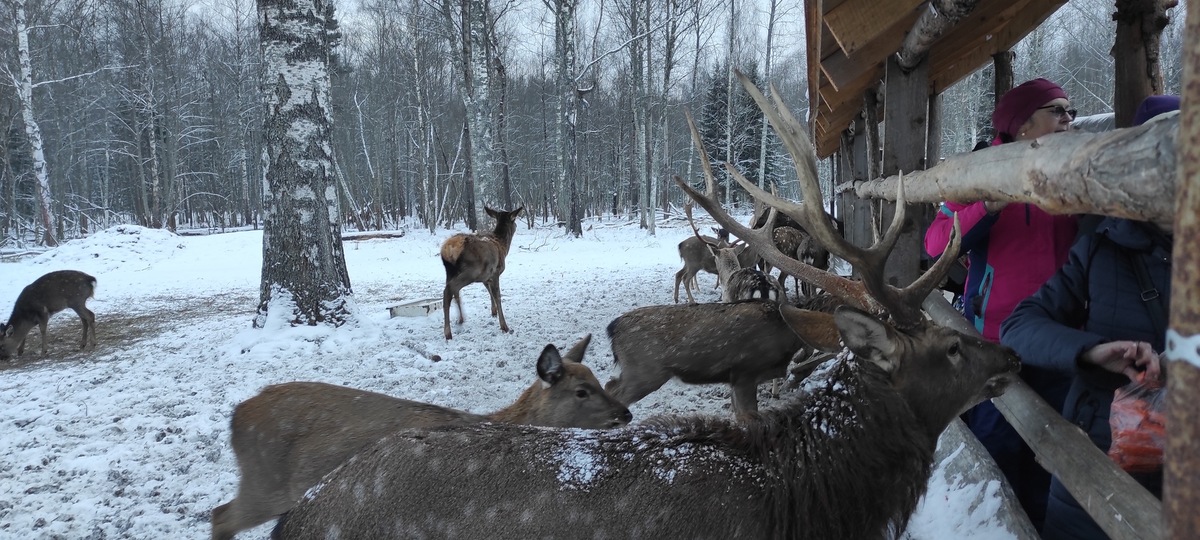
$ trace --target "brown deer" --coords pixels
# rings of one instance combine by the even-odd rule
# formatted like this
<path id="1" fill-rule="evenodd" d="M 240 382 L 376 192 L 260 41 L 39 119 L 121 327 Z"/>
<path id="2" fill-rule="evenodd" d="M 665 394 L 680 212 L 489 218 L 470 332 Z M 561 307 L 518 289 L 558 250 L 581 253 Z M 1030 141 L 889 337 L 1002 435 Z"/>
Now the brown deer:
<path id="1" fill-rule="evenodd" d="M 237 532 L 259 525 L 287 511 L 320 478 L 366 446 L 395 431 L 453 424 L 492 422 L 543 426 L 600 429 L 625 425 L 633 418 L 627 408 L 606 394 L 589 368 L 581 363 L 591 338 L 588 334 L 561 358 L 555 345 L 546 345 L 537 362 L 537 380 L 509 406 L 486 416 L 356 389 L 316 382 L 293 382 L 269 386 L 235 408 L 231 425 L 233 446 L 242 476 L 236 498 L 212 511 L 212 539 L 231 539 Z"/>
<path id="2" fill-rule="evenodd" d="M 23 355 L 26 337 L 35 325 L 40 328 L 41 354 L 45 356 L 47 349 L 47 325 L 51 316 L 70 307 L 79 317 L 84 325 L 80 350 L 96 345 L 94 313 L 86 307 L 86 301 L 94 295 L 97 282 L 95 278 L 83 272 L 72 270 L 61 270 L 47 273 L 25 287 L 19 295 L 7 322 L 0 324 L 0 360 L 9 360 L 14 354 Z"/>
<path id="3" fill-rule="evenodd" d="M 482 282 L 487 289 L 491 300 L 491 315 L 498 318 L 501 331 L 506 333 L 510 331 L 505 319 L 501 303 L 501 294 L 499 279 L 505 268 L 505 262 L 516 228 L 516 219 L 524 207 L 511 211 L 500 211 L 485 207 L 486 213 L 497 221 L 491 233 L 473 234 L 454 234 L 441 245 L 440 254 L 446 273 L 446 283 L 443 294 L 444 334 L 446 340 L 452 339 L 449 314 L 451 299 L 456 304 L 459 314 L 457 323 L 461 325 L 464 321 L 463 309 L 459 291 L 468 284 Z"/>
<path id="4" fill-rule="evenodd" d="M 808 340 L 835 326 L 847 350 L 814 372 L 795 396 L 781 406 L 749 416 L 744 423 L 713 417 L 657 417 L 635 426 L 604 432 L 539 429 L 508 425 L 451 426 L 422 433 L 397 432 L 345 463 L 285 516 L 275 530 L 276 538 L 549 538 L 584 529 L 591 536 L 609 538 L 750 538 L 867 539 L 901 535 L 928 482 L 936 441 L 949 422 L 976 402 L 1001 394 L 1020 366 L 1011 349 L 925 322 L 916 303 L 933 287 L 924 278 L 903 289 L 887 289 L 881 266 L 858 266 L 886 255 L 887 244 L 879 244 L 872 254 L 851 255 L 844 244 L 830 250 L 852 262 L 870 291 L 891 290 L 876 301 L 892 316 L 893 326 L 856 307 L 840 307 L 834 315 L 782 305 L 777 308 L 790 329 Z M 802 128 L 778 101 L 768 104 L 749 80 L 739 74 L 791 151 L 799 169 L 813 168 L 805 193 L 816 194 L 815 158 Z M 866 293 L 845 295 L 848 302 L 859 303 Z"/>

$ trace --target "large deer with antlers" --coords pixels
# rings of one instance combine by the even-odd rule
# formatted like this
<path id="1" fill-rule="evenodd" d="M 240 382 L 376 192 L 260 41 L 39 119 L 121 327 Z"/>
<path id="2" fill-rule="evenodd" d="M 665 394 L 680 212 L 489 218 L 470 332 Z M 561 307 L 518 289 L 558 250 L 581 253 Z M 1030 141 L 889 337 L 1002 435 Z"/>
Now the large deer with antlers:
<path id="1" fill-rule="evenodd" d="M 608 538 L 880 538 L 901 533 L 926 487 L 938 436 L 956 416 L 977 402 L 1000 394 L 1019 368 L 1018 358 L 1007 348 L 924 322 L 917 303 L 937 281 L 936 274 L 900 290 L 883 282 L 882 259 L 898 231 L 890 229 L 881 244 L 863 252 L 843 243 L 830 244 L 831 251 L 853 263 L 863 280 L 825 287 L 864 307 L 885 308 L 893 325 L 855 307 L 842 307 L 834 315 L 780 305 L 778 311 L 791 330 L 802 336 L 835 326 L 847 349 L 808 378 L 803 389 L 781 406 L 749 416 L 744 424 L 713 417 L 661 417 L 614 431 L 554 430 L 502 425 L 459 426 L 418 433 L 396 433 L 344 464 L 294 508 L 275 531 L 279 538 L 420 538 L 546 538 L 580 534 Z M 756 98 L 802 168 L 816 164 L 804 130 L 778 102 L 768 103 L 747 78 L 738 76 Z M 818 201 L 814 169 L 802 170 L 808 201 Z M 746 236 L 761 249 L 780 266 L 785 261 L 762 237 Z M 815 223 L 815 211 L 780 207 L 795 217 Z M 708 210 L 730 224 L 736 224 L 712 204 Z M 956 235 L 948 252 L 955 253 L 959 240 Z"/>

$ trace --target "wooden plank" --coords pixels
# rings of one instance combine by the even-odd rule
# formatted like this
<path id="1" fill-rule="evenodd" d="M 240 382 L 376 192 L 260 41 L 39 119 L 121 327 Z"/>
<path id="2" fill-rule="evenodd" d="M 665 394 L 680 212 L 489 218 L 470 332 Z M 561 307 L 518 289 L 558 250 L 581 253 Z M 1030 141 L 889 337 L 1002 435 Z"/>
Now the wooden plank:
<path id="1" fill-rule="evenodd" d="M 819 30 L 823 25 L 823 0 L 805 0 L 805 15 L 807 50 L 806 57 L 808 64 L 808 79 L 809 107 L 808 116 L 815 119 L 818 114 L 821 100 L 819 92 L 821 75 L 819 67 L 820 62 L 818 53 L 821 49 L 822 34 Z"/>
<path id="2" fill-rule="evenodd" d="M 891 26 L 896 19 L 904 16 L 925 2 L 921 0 L 847 0 L 840 5 L 827 11 L 824 16 L 824 20 L 841 49 L 848 54 L 852 54 L 875 39 Z"/>
<path id="3" fill-rule="evenodd" d="M 914 10 L 904 16 L 900 17 L 875 40 L 851 54 L 838 50 L 821 60 L 821 69 L 834 87 L 839 89 L 843 86 L 850 85 L 852 81 L 860 79 L 866 72 L 876 70 L 881 66 L 888 56 L 895 52 L 903 42 L 906 34 L 918 18 L 920 10 Z"/>
<path id="4" fill-rule="evenodd" d="M 995 53 L 1009 49 L 1035 29 L 1066 2 L 1062 0 L 1043 2 L 1033 0 L 1026 3 L 1018 2 L 990 14 L 987 27 L 993 29 L 988 33 L 971 32 L 957 28 L 945 39 L 935 43 L 930 53 L 932 73 L 931 80 L 931 91 L 939 94 L 947 88 L 985 65 Z M 964 26 L 973 22 L 964 20 Z"/>

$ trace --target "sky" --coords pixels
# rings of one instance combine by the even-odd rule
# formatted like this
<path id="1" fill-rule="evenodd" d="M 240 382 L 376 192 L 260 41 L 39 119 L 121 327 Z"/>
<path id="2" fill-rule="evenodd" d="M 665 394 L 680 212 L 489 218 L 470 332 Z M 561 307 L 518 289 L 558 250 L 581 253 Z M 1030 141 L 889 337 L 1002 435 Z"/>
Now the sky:
<path id="1" fill-rule="evenodd" d="M 272 318 L 263 329 L 250 328 L 260 282 L 262 233 L 255 230 L 189 237 L 130 225 L 111 228 L 34 256 L 0 258 L 0 308 L 6 317 L 22 287 L 47 272 L 73 268 L 98 278 L 96 297 L 87 304 L 96 313 L 98 344 L 94 351 L 78 351 L 81 323 L 69 309 L 51 318 L 48 355 L 41 358 L 36 329 L 16 364 L 0 364 L 0 528 L 0 539 L 208 538 L 210 509 L 234 498 L 239 474 L 229 442 L 229 419 L 234 406 L 270 384 L 292 381 L 321 381 L 482 413 L 500 410 L 534 380 L 537 355 L 550 342 L 565 350 L 589 332 L 594 337 L 585 359 L 602 383 L 617 373 L 604 329 L 614 317 L 639 306 L 671 303 L 673 275 L 682 266 L 675 245 L 692 233 L 685 221 L 662 222 L 652 237 L 631 221 L 612 217 L 585 221 L 583 238 L 572 240 L 555 227 L 519 224 L 501 281 L 505 314 L 512 333 L 500 333 L 482 284 L 469 285 L 461 292 L 467 319 L 447 342 L 443 337 L 441 314 L 391 318 L 387 307 L 440 295 L 445 279 L 437 248 L 454 230 L 410 229 L 404 238 L 349 240 L 344 245 L 357 316 L 343 327 L 289 327 Z M 956 471 L 967 453 L 958 447 L 941 449 L 950 458 L 937 462 L 926 494 L 904 538 L 1014 538 L 994 517 L 1001 498 L 996 480 L 965 485 Z M 673 381 L 630 407 L 635 422 L 663 413 L 730 415 L 727 386 L 692 386 Z M 697 301 L 719 301 L 715 276 L 701 273 Z M 272 523 L 239 534 L 240 539 L 267 539 Z M 793 394 L 772 398 L 762 385 L 759 406 L 766 409 Z M 705 231 L 712 221 L 701 214 L 697 224 Z"/>

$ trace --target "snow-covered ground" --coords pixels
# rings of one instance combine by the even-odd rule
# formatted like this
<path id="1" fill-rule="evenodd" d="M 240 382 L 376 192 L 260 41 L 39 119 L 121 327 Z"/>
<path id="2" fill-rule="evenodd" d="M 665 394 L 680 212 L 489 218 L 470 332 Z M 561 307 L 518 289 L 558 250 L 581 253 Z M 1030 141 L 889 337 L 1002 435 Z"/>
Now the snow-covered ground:
<path id="1" fill-rule="evenodd" d="M 0 538 L 114 539 L 205 538 L 209 535 L 209 511 L 234 496 L 239 476 L 229 442 L 229 417 L 234 406 L 270 384 L 301 380 L 324 381 L 477 412 L 489 412 L 504 406 L 533 380 L 536 357 L 548 342 L 565 349 L 590 332 L 594 337 L 586 360 L 603 383 L 615 373 L 605 327 L 615 316 L 638 306 L 671 303 L 673 274 L 681 266 L 675 244 L 692 233 L 686 222 L 661 223 L 655 237 L 627 221 L 611 218 L 586 222 L 583 239 L 566 238 L 558 228 L 519 226 L 502 280 L 505 314 L 513 333 L 503 334 L 488 313 L 488 298 L 482 284 L 462 290 L 467 322 L 454 328 L 454 340 L 443 340 L 441 315 L 389 318 L 388 307 L 410 300 L 440 296 L 445 274 L 437 254 L 441 241 L 456 231 L 411 230 L 404 238 L 346 241 L 345 252 L 359 317 L 341 328 L 273 326 L 251 329 L 261 271 L 261 233 L 252 231 L 189 237 L 133 226 L 116 227 L 29 258 L 0 264 L 0 307 L 6 316 L 21 288 L 49 270 L 78 269 L 98 278 L 98 292 L 89 305 L 97 315 L 98 347 L 79 353 L 80 322 L 69 310 L 51 319 L 49 355 L 39 358 L 37 331 L 31 333 L 25 356 L 12 365 L 0 364 L 0 533 Z M 995 519 L 996 485 L 953 485 L 938 468 L 908 533 L 914 538 L 1011 538 Z M 729 414 L 726 386 L 690 386 L 673 382 L 631 407 L 636 421 L 658 413 Z M 718 301 L 714 275 L 701 274 L 699 301 Z M 245 539 L 268 538 L 270 524 L 240 534 Z M 774 403 L 763 393 L 762 406 Z"/>

